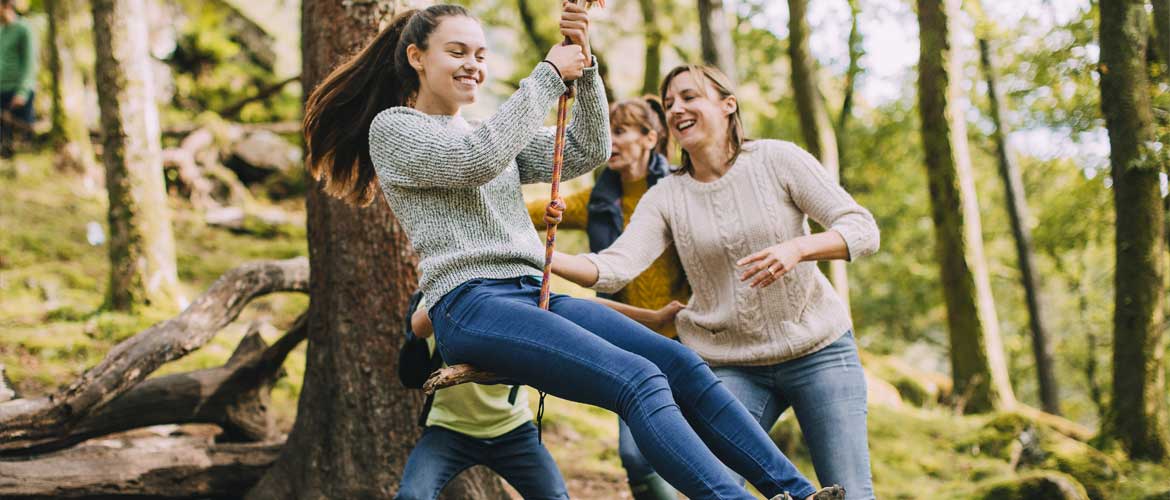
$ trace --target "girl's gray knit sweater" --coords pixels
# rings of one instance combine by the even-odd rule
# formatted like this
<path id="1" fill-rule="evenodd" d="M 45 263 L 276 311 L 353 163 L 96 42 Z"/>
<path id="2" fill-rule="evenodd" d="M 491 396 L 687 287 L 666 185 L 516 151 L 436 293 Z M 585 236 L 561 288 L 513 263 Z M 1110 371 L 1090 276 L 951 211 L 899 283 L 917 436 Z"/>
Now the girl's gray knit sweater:
<path id="1" fill-rule="evenodd" d="M 554 129 L 542 126 L 552 107 L 566 87 L 550 64 L 540 63 L 491 119 L 472 125 L 459 116 L 428 115 L 408 107 L 389 108 L 375 117 L 369 131 L 370 153 L 384 195 L 420 257 L 421 287 L 428 304 L 437 304 L 441 297 L 464 281 L 477 278 L 503 278 L 541 274 L 544 261 L 544 246 L 530 221 L 519 185 L 551 181 Z M 608 108 L 595 60 L 578 81 L 572 119 L 566 131 L 563 178 L 570 179 L 588 172 L 608 158 L 610 151 Z"/>

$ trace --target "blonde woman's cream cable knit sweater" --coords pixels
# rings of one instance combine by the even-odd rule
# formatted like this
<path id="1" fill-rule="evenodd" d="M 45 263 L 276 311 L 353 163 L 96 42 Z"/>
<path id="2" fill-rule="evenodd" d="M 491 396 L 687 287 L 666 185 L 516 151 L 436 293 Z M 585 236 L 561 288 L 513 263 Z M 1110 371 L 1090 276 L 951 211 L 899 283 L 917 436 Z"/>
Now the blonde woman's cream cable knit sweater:
<path id="1" fill-rule="evenodd" d="M 872 215 L 829 177 L 827 172 L 813 156 L 792 143 L 773 140 L 748 142 L 734 165 L 717 181 L 702 183 L 685 174 L 665 177 L 643 197 L 625 231 L 611 247 L 597 254 L 585 254 L 599 269 L 599 279 L 593 288 L 607 292 L 619 291 L 671 244 L 675 245 L 694 293 L 687 308 L 675 320 L 680 339 L 713 365 L 769 365 L 804 356 L 831 344 L 852 327 L 849 313 L 815 263 L 806 261 L 768 287 L 754 289 L 741 280 L 736 261 L 759 250 L 809 233 L 809 217 L 844 237 L 851 260 L 874 253 L 879 247 L 879 231 Z"/>

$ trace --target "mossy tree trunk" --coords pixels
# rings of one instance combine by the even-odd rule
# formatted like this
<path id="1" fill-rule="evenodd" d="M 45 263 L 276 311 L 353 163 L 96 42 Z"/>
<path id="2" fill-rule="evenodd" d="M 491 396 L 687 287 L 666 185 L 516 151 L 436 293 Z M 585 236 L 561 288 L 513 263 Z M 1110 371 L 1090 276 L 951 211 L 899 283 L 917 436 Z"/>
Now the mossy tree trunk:
<path id="1" fill-rule="evenodd" d="M 936 237 L 936 254 L 939 262 L 949 330 L 954 393 L 965 410 L 978 412 L 1015 404 L 1008 376 L 983 249 L 979 212 L 966 136 L 966 128 L 959 100 L 960 90 L 957 79 L 963 74 L 952 49 L 953 32 L 951 25 L 958 8 L 957 0 L 917 0 L 921 50 L 919 61 L 918 97 L 924 150 Z"/>
<path id="2" fill-rule="evenodd" d="M 62 162 L 71 168 L 89 175 L 96 172 L 98 168 L 84 114 L 85 87 L 78 61 L 78 39 L 85 28 L 84 0 L 45 0 L 45 6 L 48 16 L 49 62 L 48 66 L 51 73 L 51 114 L 52 130 L 50 135 Z"/>
<path id="3" fill-rule="evenodd" d="M 317 185 L 307 194 L 307 226 L 310 256 L 310 306 L 308 314 L 308 347 L 303 387 L 299 400 L 297 418 L 279 459 L 247 496 L 251 499 L 392 499 L 400 481 L 405 462 L 421 431 L 416 422 L 424 400 L 421 391 L 404 388 L 395 375 L 397 352 L 404 335 L 403 326 L 409 297 L 418 285 L 417 260 L 406 236 L 381 195 L 368 207 L 356 208 L 324 193 Z M 311 90 L 333 69 L 376 35 L 380 22 L 393 16 L 396 2 L 389 0 L 347 4 L 333 0 L 305 0 L 302 4 L 303 88 Z M 487 470 L 477 468 L 456 478 L 445 491 L 446 498 L 472 499 L 506 498 L 500 480 Z"/>
<path id="4" fill-rule="evenodd" d="M 698 11 L 700 31 L 702 62 L 717 67 L 729 77 L 733 82 L 737 80 L 734 42 L 726 11 L 722 0 L 698 0 Z"/>
<path id="5" fill-rule="evenodd" d="M 861 33 L 859 27 L 859 21 L 861 14 L 859 0 L 848 0 L 851 13 L 851 26 L 847 41 L 849 53 L 849 64 L 846 70 L 842 104 L 836 125 L 839 168 L 838 180 L 844 187 L 846 183 L 845 171 L 847 144 L 849 135 L 848 128 L 849 120 L 852 115 L 857 78 L 864 71 L 859 62 L 864 53 Z"/>
<path id="6" fill-rule="evenodd" d="M 638 0 L 643 19 L 645 46 L 643 83 L 641 92 L 645 95 L 657 95 L 661 72 L 662 57 L 661 48 L 665 37 L 661 28 L 658 24 L 653 0 Z"/>
<path id="7" fill-rule="evenodd" d="M 789 39 L 788 48 L 791 64 L 791 79 L 806 148 L 826 167 L 834 181 L 839 181 L 840 172 L 837 139 L 831 118 L 819 88 L 816 63 L 809 46 L 809 25 L 807 21 L 808 0 L 788 0 L 789 10 Z M 830 279 L 837 293 L 848 309 L 849 301 L 849 288 L 845 261 L 835 260 L 828 263 Z"/>
<path id="8" fill-rule="evenodd" d="M 97 85 L 103 135 L 103 158 L 109 202 L 109 250 L 111 266 L 107 306 L 116 310 L 128 310 L 137 305 L 158 305 L 173 307 L 178 296 L 178 284 L 173 236 L 163 174 L 159 119 L 149 57 L 145 0 L 93 0 Z"/>
<path id="9" fill-rule="evenodd" d="M 1158 175 L 1166 168 L 1146 146 L 1153 138 L 1153 121 L 1146 64 L 1148 32 L 1144 0 L 1119 0 L 1100 4 L 1100 76 L 1102 108 L 1109 134 L 1116 221 L 1116 255 L 1113 368 L 1113 396 L 1104 434 L 1119 441 L 1132 457 L 1156 460 L 1167 459 L 1170 442 L 1167 431 L 1165 374 L 1162 360 L 1166 349 L 1163 320 L 1164 214 Z"/>

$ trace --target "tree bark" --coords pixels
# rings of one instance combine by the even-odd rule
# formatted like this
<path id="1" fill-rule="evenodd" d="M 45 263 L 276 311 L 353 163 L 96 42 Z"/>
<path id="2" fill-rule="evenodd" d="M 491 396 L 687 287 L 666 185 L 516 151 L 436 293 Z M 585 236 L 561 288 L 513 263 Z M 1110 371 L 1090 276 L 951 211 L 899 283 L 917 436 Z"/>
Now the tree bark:
<path id="1" fill-rule="evenodd" d="M 175 252 L 162 168 L 159 119 L 150 64 L 144 0 L 93 0 L 95 47 L 97 55 L 97 80 L 102 128 L 104 132 L 103 155 L 109 199 L 110 253 L 111 267 L 107 306 L 116 310 L 129 310 L 138 305 L 174 306 L 178 297 Z"/>
<path id="2" fill-rule="evenodd" d="M 0 497 L 7 499 L 114 498 L 238 498 L 239 492 L 255 482 L 274 461 L 281 446 L 281 442 L 214 444 L 207 438 L 187 437 L 149 437 L 127 440 L 112 440 L 95 442 L 30 460 L 14 461 L 0 461 Z"/>
<path id="3" fill-rule="evenodd" d="M 698 8 L 702 57 L 703 62 L 716 67 L 728 76 L 733 82 L 737 80 L 734 42 L 722 0 L 698 0 Z"/>
<path id="4" fill-rule="evenodd" d="M 847 186 L 847 179 L 844 172 L 847 161 L 848 122 L 852 115 L 856 85 L 856 80 L 863 70 L 859 62 L 864 53 L 864 49 L 859 24 L 861 12 L 858 0 L 849 0 L 851 15 L 851 26 L 847 42 L 849 53 L 849 64 L 846 71 L 842 105 L 837 121 L 836 128 L 839 168 L 838 180 L 843 186 Z"/>
<path id="5" fill-rule="evenodd" d="M 1015 404 L 1007 372 L 983 249 L 979 212 L 966 137 L 966 125 L 959 104 L 960 90 L 957 79 L 962 73 L 952 48 L 952 18 L 958 7 L 956 0 L 917 0 L 920 31 L 919 90 L 918 94 L 923 142 L 936 238 L 936 252 L 939 261 L 950 335 L 952 370 L 956 394 L 961 396 L 960 409 L 979 412 Z"/>
<path id="6" fill-rule="evenodd" d="M 978 38 L 981 67 L 987 84 L 990 116 L 995 127 L 992 135 L 995 143 L 1000 176 L 1004 184 L 1008 213 L 1016 246 L 1018 262 L 1028 310 L 1033 352 L 1036 364 L 1040 398 L 1045 412 L 1060 416 L 1059 387 L 1055 373 L 1051 342 L 1048 331 L 1044 304 L 1040 296 L 1038 278 L 1035 270 L 1029 211 L 1020 170 L 1008 148 L 1006 128 L 1003 123 L 1005 107 L 998 90 L 997 79 L 989 42 L 986 35 Z"/>
<path id="7" fill-rule="evenodd" d="M 1163 66 L 1163 80 L 1170 80 L 1170 0 L 1151 0 L 1153 11 L 1153 25 L 1154 35 L 1153 40 L 1155 44 L 1153 51 Z"/>
<path id="8" fill-rule="evenodd" d="M 49 68 L 51 75 L 51 103 L 52 141 L 58 152 L 59 165 L 81 172 L 88 177 L 97 173 L 98 168 L 84 115 L 79 110 L 85 109 L 85 88 L 77 59 L 77 39 L 83 29 L 84 3 L 79 0 L 45 0 L 45 8 L 48 14 Z"/>
<path id="9" fill-rule="evenodd" d="M 662 58 L 661 50 L 665 36 L 657 21 L 655 8 L 653 0 L 638 0 L 643 19 L 645 47 L 643 84 L 641 91 L 643 95 L 658 95 L 658 87 L 660 82 Z"/>
<path id="10" fill-rule="evenodd" d="M 52 396 L 30 400 L 22 399 L 0 403 L 0 450 L 21 450 L 55 438 L 66 436 L 82 421 L 137 385 L 163 364 L 181 357 L 205 344 L 221 329 L 235 319 L 243 308 L 254 297 L 276 291 L 304 291 L 308 280 L 307 263 L 303 257 L 284 261 L 246 264 L 228 272 L 177 317 L 160 323 L 116 345 L 98 365 L 88 370 L 69 387 Z"/>
<path id="11" fill-rule="evenodd" d="M 1153 121 L 1146 64 L 1147 24 L 1143 0 L 1128 0 L 1100 3 L 1100 79 L 1102 108 L 1109 134 L 1116 221 L 1116 256 L 1113 366 L 1113 396 L 1104 434 L 1119 440 L 1131 457 L 1155 460 L 1166 459 L 1170 448 L 1166 418 L 1166 394 L 1163 358 L 1166 349 L 1163 320 L 1164 218 L 1158 175 L 1166 168 L 1145 144 L 1153 140 Z"/>
<path id="12" fill-rule="evenodd" d="M 306 337 L 306 326 L 303 315 L 291 330 L 272 346 L 267 346 L 254 325 L 243 339 L 229 360 L 223 366 L 151 379 L 143 382 L 73 426 L 68 434 L 51 437 L 19 450 L 2 450 L 0 454 L 24 456 L 59 450 L 96 437 L 149 426 L 167 424 L 200 423 L 218 424 L 223 430 L 222 441 L 265 441 L 277 437 L 274 424 L 268 411 L 269 393 L 273 384 L 282 374 L 281 366 L 288 353 Z"/>
<path id="13" fill-rule="evenodd" d="M 791 77 L 803 136 L 808 149 L 830 173 L 832 180 L 839 182 L 839 153 L 836 135 L 831 118 L 819 89 L 819 80 L 817 74 L 817 64 L 811 53 L 809 45 L 809 26 L 807 20 L 807 0 L 788 0 L 789 10 L 789 41 L 788 48 L 791 64 Z M 848 310 L 849 306 L 849 289 L 845 260 L 834 260 L 829 262 L 829 277 L 836 291 Z"/>
<path id="14" fill-rule="evenodd" d="M 381 195 L 369 207 L 357 208 L 328 196 L 315 184 L 307 195 L 310 276 L 309 341 L 304 380 L 296 421 L 280 458 L 248 495 L 248 499 L 391 498 L 397 488 L 406 459 L 421 432 L 416 423 L 424 399 L 421 391 L 406 389 L 396 380 L 395 367 L 409 296 L 418 285 L 417 259 L 405 234 Z M 332 69 L 376 35 L 380 23 L 394 13 L 395 2 L 387 0 L 347 3 L 325 0 L 302 1 L 302 81 L 307 95 Z M 459 498 L 507 498 L 498 478 L 481 472 L 460 475 L 446 490 Z M 486 490 L 488 494 L 475 494 L 476 489 Z"/>

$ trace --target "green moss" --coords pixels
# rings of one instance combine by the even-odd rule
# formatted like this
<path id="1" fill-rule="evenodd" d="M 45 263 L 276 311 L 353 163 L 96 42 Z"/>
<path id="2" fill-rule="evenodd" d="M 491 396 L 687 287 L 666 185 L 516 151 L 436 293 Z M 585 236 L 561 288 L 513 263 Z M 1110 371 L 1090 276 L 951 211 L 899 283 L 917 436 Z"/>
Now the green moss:
<path id="1" fill-rule="evenodd" d="M 1016 478 L 996 481 L 982 489 L 975 497 L 990 500 L 1084 500 L 1089 498 L 1083 486 L 1070 476 L 1056 472 L 1044 471 L 1033 473 Z"/>

